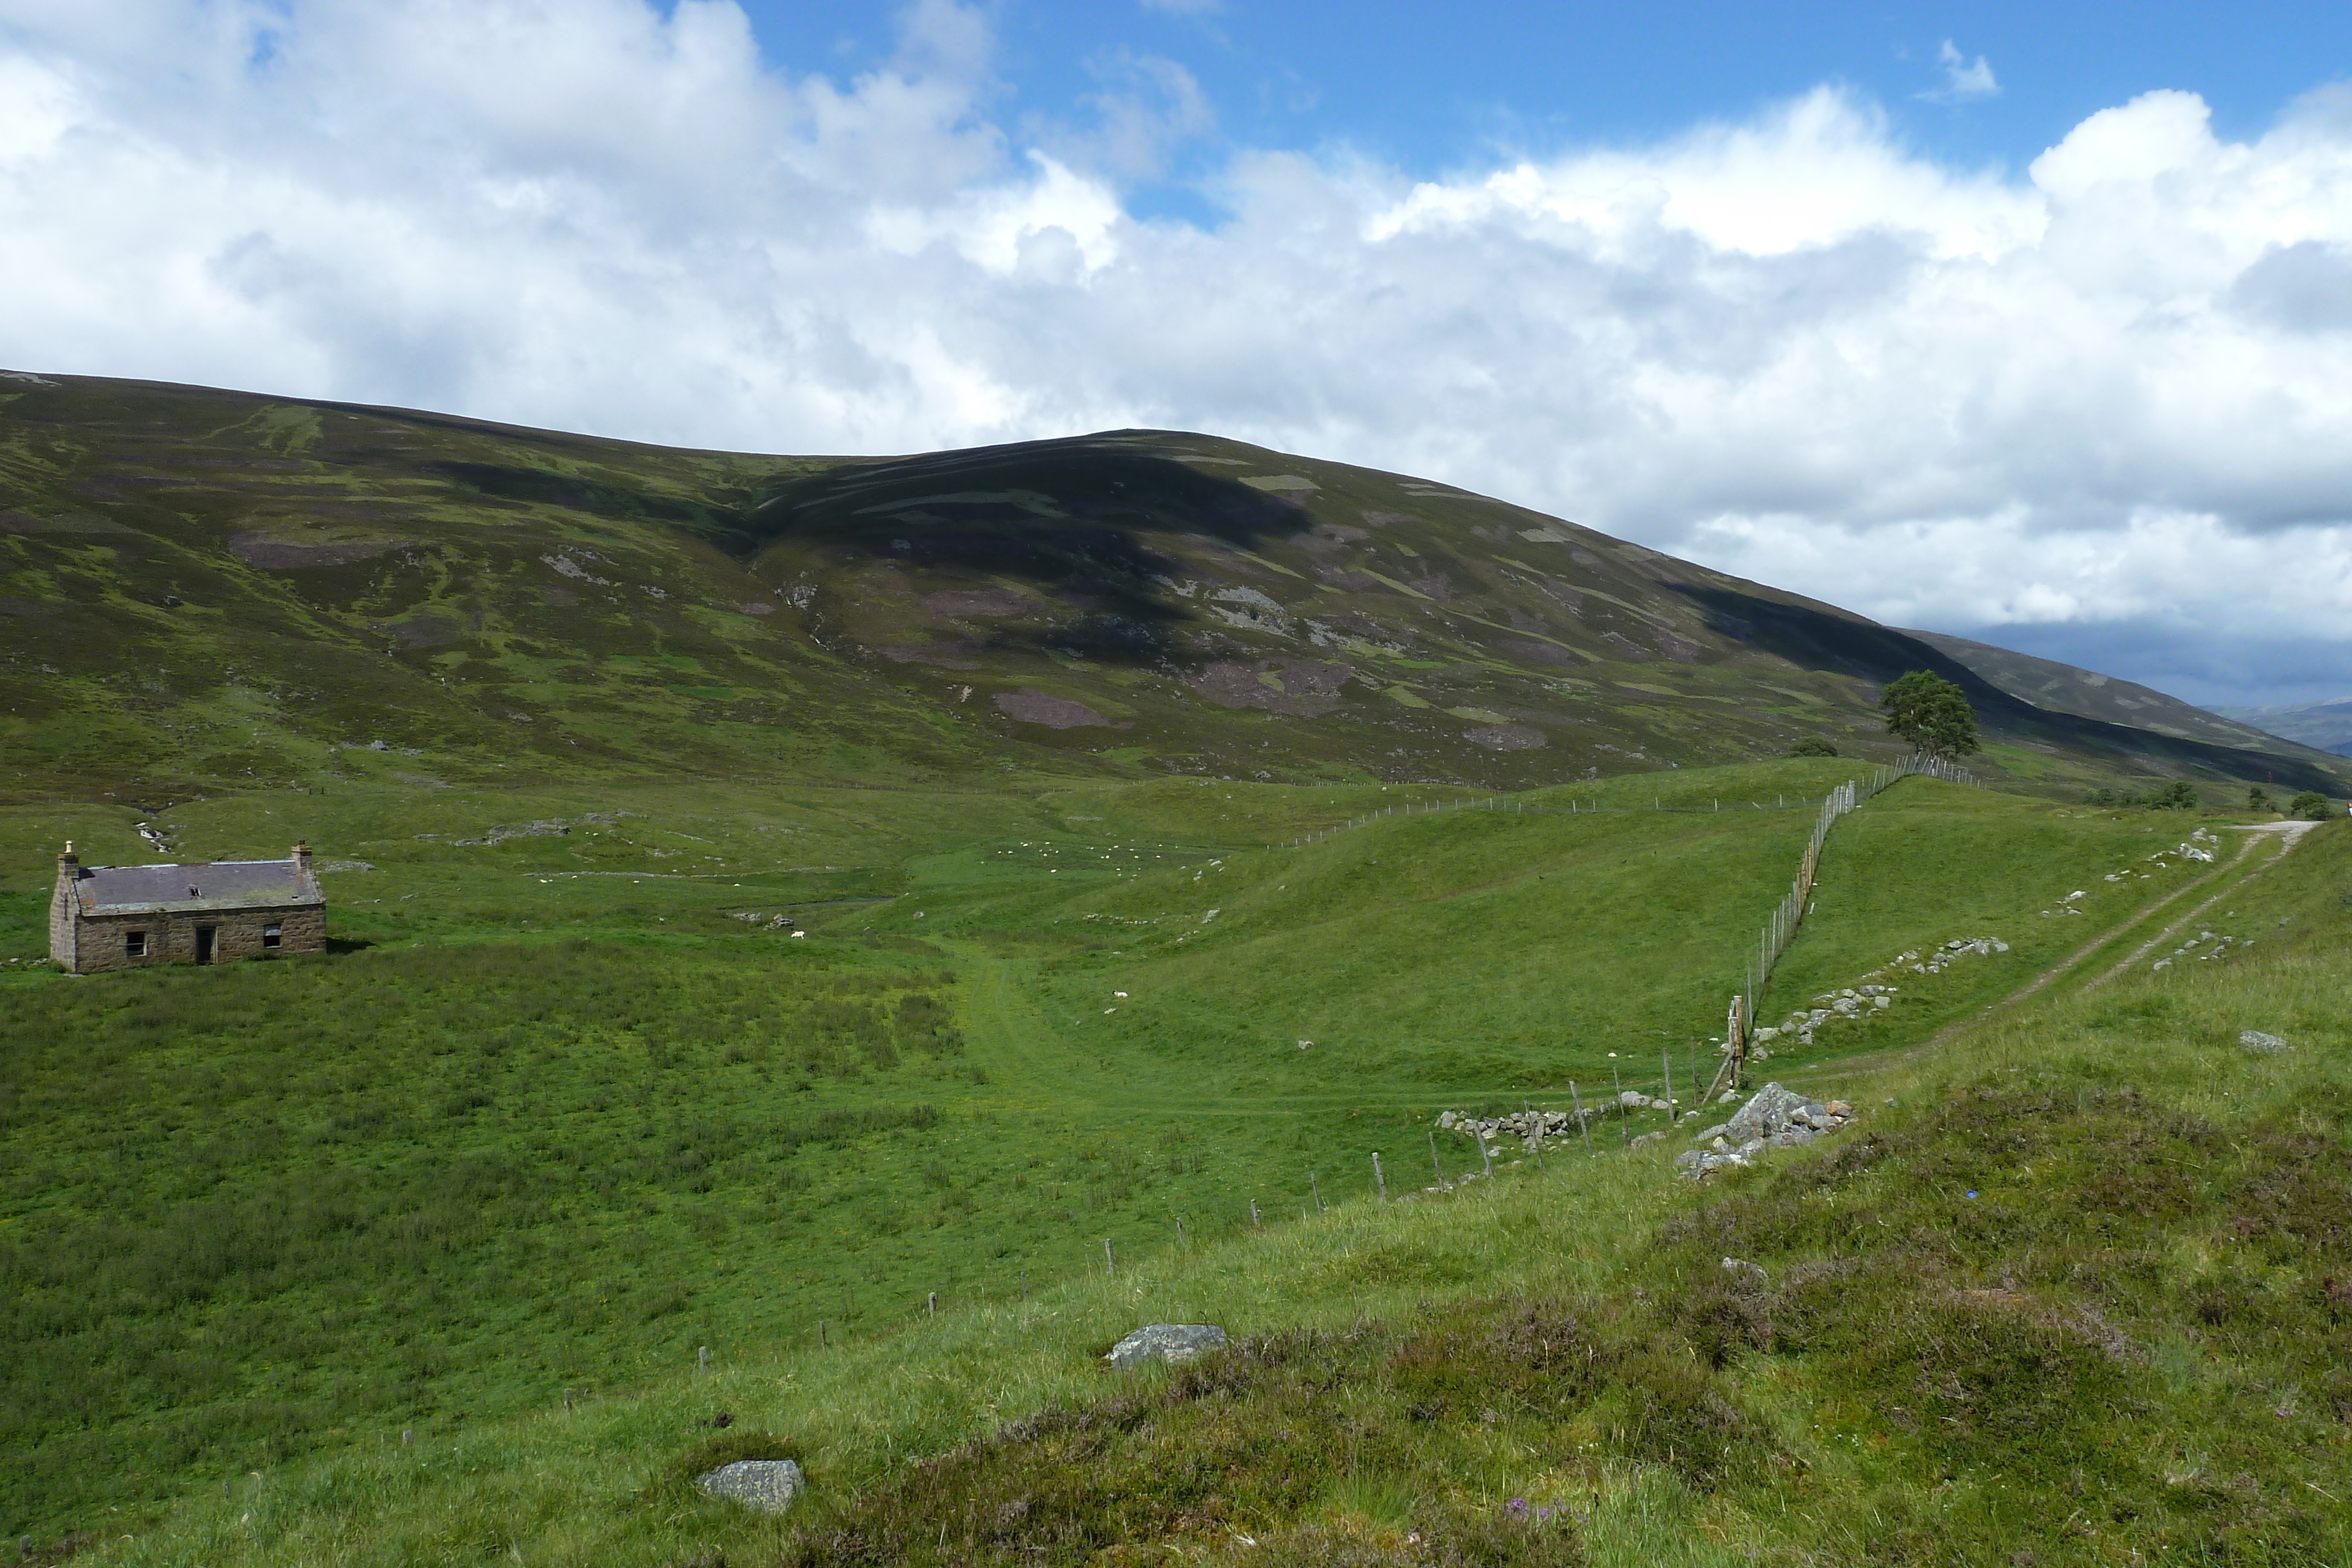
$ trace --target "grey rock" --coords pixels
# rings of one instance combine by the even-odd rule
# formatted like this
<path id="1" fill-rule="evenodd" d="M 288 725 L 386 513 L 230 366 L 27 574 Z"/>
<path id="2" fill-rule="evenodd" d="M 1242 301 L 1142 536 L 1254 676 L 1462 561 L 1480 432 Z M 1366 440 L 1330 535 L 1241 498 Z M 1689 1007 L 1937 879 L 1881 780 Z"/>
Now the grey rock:
<path id="1" fill-rule="evenodd" d="M 1117 1370 L 1129 1370 L 1154 1359 L 1179 1365 L 1226 1344 L 1228 1337 L 1220 1326 L 1206 1324 L 1147 1324 L 1120 1340 L 1105 1357 Z"/>
<path id="2" fill-rule="evenodd" d="M 2266 1053 L 2273 1053 L 2293 1049 L 2291 1043 L 2284 1038 L 2262 1031 L 2249 1030 L 2242 1031 L 2238 1038 L 2238 1042 L 2242 1048 L 2249 1051 Z"/>
<path id="3" fill-rule="evenodd" d="M 697 1477 L 696 1485 L 708 1495 L 730 1499 L 761 1512 L 773 1514 L 786 1511 L 807 1483 L 799 1463 L 788 1458 L 772 1460 L 739 1460 Z"/>
<path id="4" fill-rule="evenodd" d="M 1767 1084 L 1735 1113 L 1727 1123 L 1727 1134 L 1734 1137 L 1768 1135 L 1780 1131 L 1788 1124 L 1791 1113 L 1806 1105 L 1806 1100 L 1775 1082 Z"/>
<path id="5" fill-rule="evenodd" d="M 1715 1125 L 1693 1134 L 1695 1140 L 1711 1140 L 1721 1136 L 1728 1131 L 1728 1123 Z"/>

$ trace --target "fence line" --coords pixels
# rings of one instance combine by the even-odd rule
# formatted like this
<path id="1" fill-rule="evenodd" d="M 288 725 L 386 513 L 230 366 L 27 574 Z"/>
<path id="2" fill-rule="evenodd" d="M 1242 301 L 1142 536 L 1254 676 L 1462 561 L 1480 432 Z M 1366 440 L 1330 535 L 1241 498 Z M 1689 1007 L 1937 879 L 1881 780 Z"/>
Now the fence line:
<path id="1" fill-rule="evenodd" d="M 1738 1085 L 1754 1025 L 1756 1004 L 1780 958 L 1791 945 L 1811 905 L 1823 847 L 1834 823 L 1904 777 L 1926 776 L 1972 787 L 1978 784 L 1972 772 L 1942 758 L 1920 752 L 1898 764 L 1876 768 L 1865 779 L 1845 782 L 1824 799 L 1790 891 L 1769 914 L 1759 933 L 1755 953 L 1748 961 L 1743 988 L 1733 997 L 1727 1016 L 1724 1063 L 1698 1103 L 1704 1106 L 1725 1087 Z"/>
<path id="2" fill-rule="evenodd" d="M 1297 837 L 1284 844 L 1268 848 L 1293 847 L 1321 841 L 1347 831 L 1393 818 L 1468 810 L 1494 810 L 1516 814 L 1569 815 L 1637 812 L 1641 807 L 1609 807 L 1594 802 L 1571 801 L 1565 807 L 1494 796 L 1463 800 L 1402 804 L 1355 818 L 1332 827 Z M 1653 811 L 1717 814 L 1725 808 L 1722 799 L 1713 799 L 1708 806 L 1663 807 L 1662 798 L 1654 798 Z M 1757 801 L 1744 802 L 1754 810 L 1801 809 L 1811 798 L 1801 796 L 1792 804 L 1780 795 L 1769 808 Z M 1734 810 L 1742 802 L 1733 801 Z"/>
<path id="3" fill-rule="evenodd" d="M 1495 795 L 1464 800 L 1401 803 L 1292 840 L 1271 848 L 1300 846 L 1327 840 L 1336 834 L 1384 820 L 1455 810 L 1478 810 L 1521 814 L 1569 815 L 1637 812 L 1639 806 L 1612 807 L 1572 800 L 1564 807 Z M 1899 778 L 1917 773 L 1972 786 L 1977 782 L 1972 773 L 1940 758 L 1916 755 L 1902 763 L 1875 769 L 1866 788 L 1852 780 L 1822 799 L 1823 811 L 1843 793 L 1860 789 L 1860 798 L 1843 809 L 1851 810 Z M 1717 797 L 1706 806 L 1685 805 L 1664 807 L 1661 797 L 1654 797 L 1653 811 L 1716 814 L 1723 810 L 1724 801 Z M 1769 808 L 1755 800 L 1745 802 L 1754 810 L 1792 810 L 1783 794 Z M 1799 796 L 1794 810 L 1811 803 L 1811 797 Z M 1827 828 L 1816 826 L 1816 846 Z"/>

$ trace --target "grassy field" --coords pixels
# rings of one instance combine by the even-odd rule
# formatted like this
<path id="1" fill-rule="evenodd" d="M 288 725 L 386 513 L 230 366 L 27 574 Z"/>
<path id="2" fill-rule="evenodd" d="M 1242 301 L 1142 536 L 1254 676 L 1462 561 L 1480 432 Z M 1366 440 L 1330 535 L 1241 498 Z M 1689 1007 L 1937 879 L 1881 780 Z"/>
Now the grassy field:
<path id="1" fill-rule="evenodd" d="M 1924 1051 L 1880 1050 L 1796 1065 L 1793 1083 L 1837 1088 L 1864 1107 L 1857 1128 L 1701 1190 L 1668 1177 L 1674 1145 L 1512 1161 L 1496 1182 L 1383 1206 L 1360 1194 L 1263 1230 L 1131 1254 L 1117 1276 L 1078 1275 L 822 1349 L 786 1333 L 582 1404 L 425 1431 L 404 1448 L 387 1426 L 307 1463 L 253 1468 L 89 1545 L 95 1561 L 142 1563 L 1084 1562 L 1156 1552 L 1194 1561 L 1356 1563 L 2144 1562 L 2337 1563 L 2350 1552 L 2352 1243 L 2343 968 L 2352 834 L 2335 827 L 2251 879 L 2244 861 L 2212 883 L 2257 945 L 2084 988 L 2098 965 Z M 805 1459 L 815 1488 L 790 1521 L 767 1522 L 693 1495 L 686 1478 L 717 1456 L 790 1451 Z M 1137 1321 L 1218 1321 L 1246 1340 L 1197 1372 L 1115 1379 L 1094 1357 Z M 2104 852 L 2147 823 L 2126 815 L 2074 819 Z M 2286 1037 L 2283 1053 L 2240 1049 L 2245 1028 Z"/>
<path id="2" fill-rule="evenodd" d="M 1369 1193 L 1376 1149 L 1398 1188 L 1427 1181 L 1433 1114 L 1660 1088 L 1663 1050 L 1687 1099 L 1758 920 L 1790 874 L 1820 792 L 1845 775 L 1834 760 L 1679 772 L 1500 800 L 1443 789 L 1033 781 L 986 793 L 667 786 L 514 794 L 354 786 L 197 800 L 154 819 L 182 857 L 257 852 L 307 833 L 327 864 L 338 950 L 320 959 L 94 977 L 0 968 L 9 1040 L 0 1091 L 0 1269 L 9 1298 L 1 1492 L 13 1532 L 60 1536 L 113 1508 L 140 1514 L 186 1488 L 417 1433 L 436 1444 L 556 1403 L 655 1386 L 707 1344 L 727 1369 L 834 1341 L 893 1343 L 927 1311 L 999 1311 L 1101 1264 L 1104 1240 L 1138 1266 L 1240 1237 L 1257 1209 L 1276 1228 Z M 2185 883 L 2195 863 L 2121 886 L 2097 880 L 2186 820 L 2071 810 L 1913 779 L 1848 819 L 1832 840 L 1819 910 L 1775 991 L 1846 982 L 1904 946 L 1995 931 L 2012 950 L 1907 986 L 1898 1006 L 1769 1071 L 1806 1071 L 1931 1033 Z M 35 807 L 0 813 L 6 863 L 32 865 L 68 834 L 95 860 L 153 858 L 122 808 Z M 47 889 L 21 879 L 0 891 L 0 959 L 37 953 Z M 2087 916 L 2038 915 L 2083 884 L 2101 890 Z M 1434 1155 L 1448 1176 L 1475 1163 L 1469 1144 L 1447 1140 Z M 1459 1259 L 1438 1272 L 1460 1286 L 1485 1276 Z M 1300 846 L 1296 837 L 1412 805 Z"/>

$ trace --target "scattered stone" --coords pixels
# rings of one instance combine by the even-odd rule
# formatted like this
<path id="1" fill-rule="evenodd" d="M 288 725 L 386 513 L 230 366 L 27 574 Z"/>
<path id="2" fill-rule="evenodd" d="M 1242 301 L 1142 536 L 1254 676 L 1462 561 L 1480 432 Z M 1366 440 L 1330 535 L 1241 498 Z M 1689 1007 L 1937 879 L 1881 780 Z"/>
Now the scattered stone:
<path id="1" fill-rule="evenodd" d="M 1824 1103 L 1809 1100 L 1776 1083 L 1767 1083 L 1725 1124 L 1700 1131 L 1696 1139 L 1707 1146 L 1688 1150 L 1675 1161 L 1678 1175 L 1696 1180 L 1719 1168 L 1746 1166 L 1765 1149 L 1801 1145 L 1847 1124 L 1853 1117 L 1853 1106 L 1842 1100 Z"/>
<path id="2" fill-rule="evenodd" d="M 2274 1053 L 2293 1049 L 2291 1043 L 2283 1038 L 2261 1030 L 2242 1030 L 2238 1038 L 2239 1046 L 2248 1051 L 2263 1053 Z"/>
<path id="3" fill-rule="evenodd" d="M 1507 1134 L 1519 1138 L 1528 1149 L 1535 1149 L 1539 1137 L 1548 1143 L 1577 1135 L 1580 1123 L 1571 1112 L 1528 1110 L 1492 1118 L 1480 1118 L 1448 1110 L 1438 1115 L 1436 1127 L 1486 1142 L 1497 1140 Z M 1665 1103 L 1626 1091 L 1621 1097 L 1622 1109 L 1651 1108 L 1670 1109 Z M 1611 1107 L 1607 1102 L 1583 1108 L 1587 1124 L 1602 1117 Z"/>
<path id="4" fill-rule="evenodd" d="M 1228 1337 L 1220 1326 L 1207 1324 L 1145 1324 L 1121 1340 L 1103 1357 L 1118 1370 L 1128 1371 L 1152 1360 L 1161 1360 L 1171 1365 L 1181 1364 L 1226 1344 Z"/>
<path id="5" fill-rule="evenodd" d="M 801 1465 L 791 1459 L 734 1461 L 697 1478 L 697 1486 L 708 1495 L 731 1499 L 762 1513 L 776 1514 L 787 1511 L 806 1482 Z"/>

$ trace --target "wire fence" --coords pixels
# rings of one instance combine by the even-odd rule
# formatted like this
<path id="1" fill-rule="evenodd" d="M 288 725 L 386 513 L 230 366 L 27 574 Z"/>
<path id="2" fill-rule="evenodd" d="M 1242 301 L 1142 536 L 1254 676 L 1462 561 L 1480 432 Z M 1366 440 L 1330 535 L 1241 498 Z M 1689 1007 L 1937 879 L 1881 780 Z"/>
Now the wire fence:
<path id="1" fill-rule="evenodd" d="M 1790 888 L 1768 916 L 1758 936 L 1755 952 L 1748 959 L 1742 989 L 1735 996 L 1727 1020 L 1723 1063 L 1702 1099 L 1704 1103 L 1727 1086 L 1737 1087 L 1745 1063 L 1747 1040 L 1754 1027 L 1755 1007 L 1780 959 L 1793 941 L 1811 906 L 1823 848 L 1835 822 L 1905 777 L 1922 776 L 1971 787 L 1979 783 L 1971 771 L 1938 756 L 1917 754 L 1901 763 L 1877 768 L 1864 779 L 1848 781 L 1824 798 Z"/>
<path id="2" fill-rule="evenodd" d="M 1480 810 L 1528 815 L 1588 815 L 1646 811 L 1706 814 L 1722 812 L 1727 803 L 1722 798 L 1711 798 L 1707 804 L 1664 805 L 1662 797 L 1654 797 L 1653 807 L 1614 806 L 1572 799 L 1563 805 L 1495 796 L 1463 800 L 1402 803 L 1268 847 L 1295 847 L 1325 841 L 1341 832 L 1387 820 L 1464 810 Z M 1744 807 L 1757 810 L 1801 810 L 1812 803 L 1812 797 L 1777 795 L 1774 803 L 1735 800 L 1728 802 L 1731 810 Z"/>

